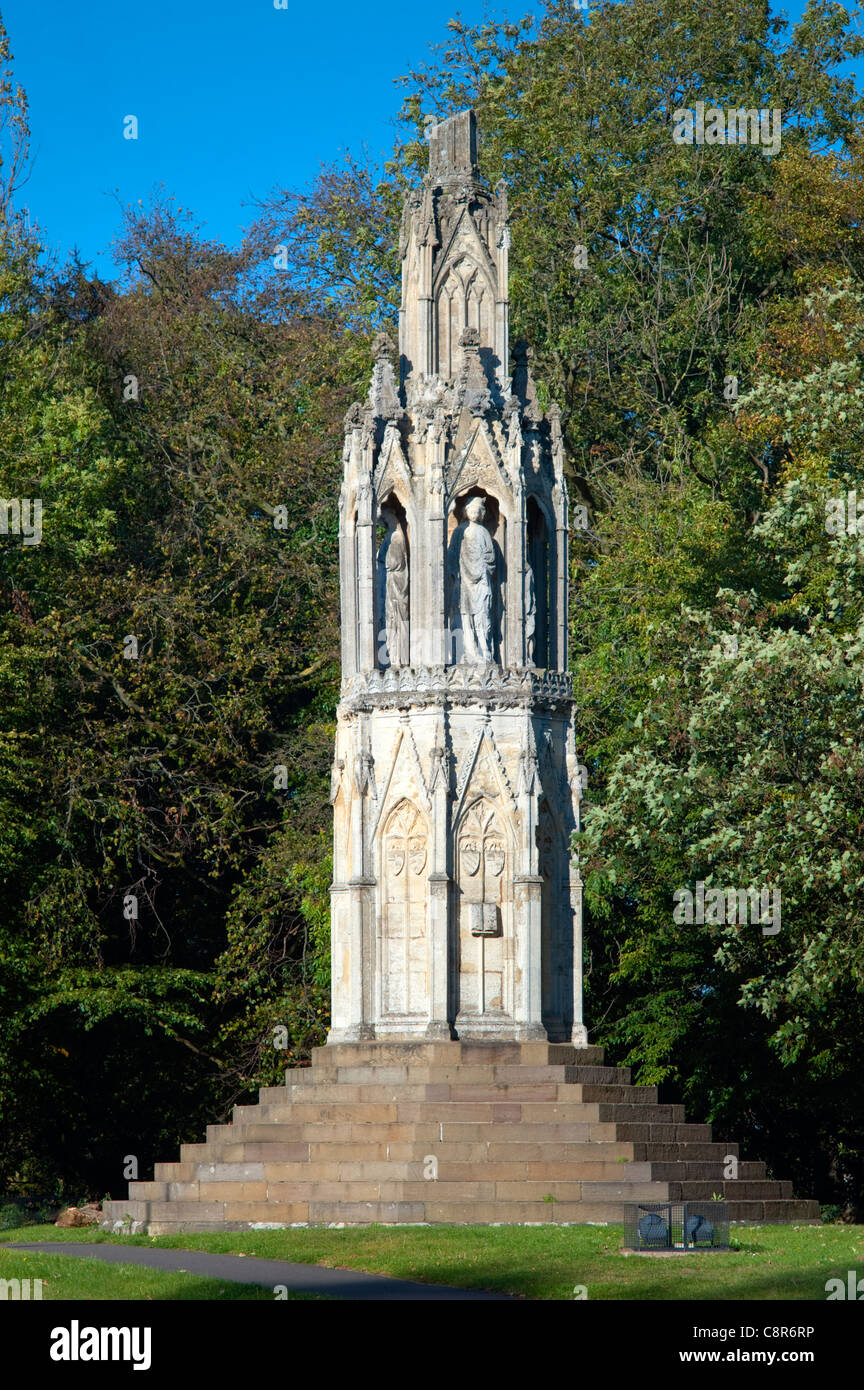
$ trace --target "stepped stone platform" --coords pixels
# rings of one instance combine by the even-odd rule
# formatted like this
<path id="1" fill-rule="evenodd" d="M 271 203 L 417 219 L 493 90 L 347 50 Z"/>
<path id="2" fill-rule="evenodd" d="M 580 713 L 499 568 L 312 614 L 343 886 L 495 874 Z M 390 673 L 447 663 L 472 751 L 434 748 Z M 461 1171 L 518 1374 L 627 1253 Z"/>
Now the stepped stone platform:
<path id="1" fill-rule="evenodd" d="M 232 1123 L 208 1126 L 206 1143 L 181 1146 L 180 1162 L 157 1164 L 153 1182 L 131 1182 L 128 1199 L 105 1203 L 102 1226 L 161 1234 L 290 1225 L 621 1223 L 626 1202 L 704 1200 L 722 1192 L 732 1221 L 818 1223 L 818 1203 L 794 1198 L 790 1182 L 767 1180 L 763 1163 L 739 1161 L 737 1180 L 722 1177 L 727 1154 L 738 1156 L 737 1144 L 713 1142 L 710 1125 L 686 1123 L 682 1105 L 658 1103 L 656 1088 L 631 1084 L 629 1068 L 605 1067 L 603 1049 L 554 1043 L 451 1042 L 433 1043 L 341 1043 L 316 1049 L 311 1067 L 287 1070 L 285 1086 L 261 1089 L 259 1104 L 235 1107 Z"/>

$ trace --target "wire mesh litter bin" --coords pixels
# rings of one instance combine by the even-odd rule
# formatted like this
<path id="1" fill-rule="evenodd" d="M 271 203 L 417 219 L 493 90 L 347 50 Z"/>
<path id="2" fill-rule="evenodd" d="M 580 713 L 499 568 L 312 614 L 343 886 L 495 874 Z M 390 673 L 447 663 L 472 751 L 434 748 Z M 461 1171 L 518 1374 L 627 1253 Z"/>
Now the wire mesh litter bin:
<path id="1" fill-rule="evenodd" d="M 727 1202 L 706 1202 L 625 1204 L 625 1248 L 641 1251 L 720 1249 L 729 1249 L 729 1219 Z"/>

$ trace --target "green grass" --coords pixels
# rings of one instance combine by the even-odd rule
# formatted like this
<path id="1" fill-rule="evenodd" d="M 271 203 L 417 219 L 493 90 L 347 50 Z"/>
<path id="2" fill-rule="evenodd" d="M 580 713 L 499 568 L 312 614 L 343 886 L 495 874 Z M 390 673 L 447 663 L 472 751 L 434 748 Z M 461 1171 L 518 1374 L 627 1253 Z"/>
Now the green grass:
<path id="1" fill-rule="evenodd" d="M 864 1276 L 864 1226 L 826 1225 L 734 1227 L 733 1239 L 741 1248 L 728 1253 L 702 1253 L 663 1258 L 621 1255 L 622 1229 L 614 1227 L 383 1227 L 232 1232 L 153 1237 L 116 1237 L 91 1228 L 78 1230 L 32 1227 L 0 1233 L 0 1240 L 93 1242 L 234 1253 L 353 1269 L 405 1279 L 522 1295 L 530 1299 L 572 1300 L 575 1285 L 586 1285 L 589 1300 L 772 1300 L 825 1301 L 825 1281 L 854 1269 Z M 60 1297 L 147 1297 L 142 1295 L 66 1293 Z M 69 1288 L 76 1287 L 77 1275 L 63 1265 Z M 105 1280 L 118 1276 L 117 1267 L 104 1267 Z M 131 1277 L 143 1283 L 147 1272 L 135 1268 Z M 233 1292 L 222 1297 L 256 1297 L 254 1293 Z M 158 1281 L 178 1281 L 180 1277 L 154 1274 Z M 41 1263 L 44 1256 L 31 1255 L 29 1264 Z M 214 1283 L 185 1276 L 195 1285 Z M 153 1297 L 183 1297 L 164 1291 Z M 191 1293 L 186 1297 L 211 1297 L 205 1293 Z"/>
<path id="2" fill-rule="evenodd" d="M 109 1265 L 93 1259 L 75 1259 L 38 1253 L 16 1253 L 0 1248 L 0 1279 L 43 1279 L 42 1301 L 74 1300 L 87 1301 L 274 1301 L 273 1290 L 262 1286 L 241 1284 L 177 1272 L 165 1272 L 132 1265 Z M 28 1228 L 30 1239 L 46 1239 L 46 1228 Z M 288 1293 L 288 1299 L 308 1299 L 316 1296 Z M 8 1233 L 0 1233 L 0 1240 Z"/>

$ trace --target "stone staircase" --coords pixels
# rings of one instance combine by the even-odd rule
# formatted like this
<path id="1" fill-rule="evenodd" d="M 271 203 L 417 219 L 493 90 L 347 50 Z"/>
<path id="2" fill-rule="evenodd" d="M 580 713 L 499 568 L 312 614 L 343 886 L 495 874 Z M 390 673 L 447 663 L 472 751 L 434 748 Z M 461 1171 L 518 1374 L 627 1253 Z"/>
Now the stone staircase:
<path id="1" fill-rule="evenodd" d="M 128 1199 L 104 1204 L 103 1228 L 125 1227 L 156 1234 L 302 1224 L 436 1224 L 611 1223 L 623 1221 L 624 1202 L 702 1200 L 722 1192 L 732 1221 L 818 1223 L 818 1203 L 793 1198 L 790 1182 L 767 1180 L 764 1163 L 740 1161 L 736 1180 L 723 1179 L 726 1155 L 738 1155 L 737 1144 L 712 1142 L 710 1125 L 685 1123 L 683 1106 L 658 1104 L 656 1088 L 631 1085 L 629 1069 L 603 1066 L 603 1048 L 541 1043 L 388 1043 L 333 1044 L 314 1051 L 311 1067 L 287 1070 L 285 1086 L 261 1089 L 259 1104 L 235 1107 L 233 1123 L 209 1126 L 205 1144 L 182 1145 L 180 1162 L 156 1164 L 154 1182 L 131 1182 Z"/>

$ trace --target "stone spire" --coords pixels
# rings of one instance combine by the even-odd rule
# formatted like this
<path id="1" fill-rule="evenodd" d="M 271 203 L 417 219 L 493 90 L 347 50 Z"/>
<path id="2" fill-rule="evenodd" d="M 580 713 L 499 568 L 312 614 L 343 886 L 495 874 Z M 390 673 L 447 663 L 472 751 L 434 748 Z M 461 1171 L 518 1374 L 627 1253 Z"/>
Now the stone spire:
<path id="1" fill-rule="evenodd" d="M 384 332 L 378 334 L 373 344 L 373 356 L 375 364 L 369 395 L 369 403 L 376 417 L 382 419 L 393 419 L 402 413 L 402 405 L 398 385 L 392 360 L 395 355 L 395 347 Z"/>
<path id="2" fill-rule="evenodd" d="M 423 390 L 430 377 L 452 384 L 461 364 L 460 337 L 465 327 L 478 330 L 480 357 L 490 385 L 503 390 L 508 373 L 509 345 L 509 230 L 506 191 L 502 183 L 493 193 L 481 179 L 477 159 L 477 128 L 475 112 L 468 110 L 428 128 L 430 168 L 421 188 L 407 199 L 401 237 L 403 291 L 400 318 L 401 379 L 413 390 Z"/>
<path id="3" fill-rule="evenodd" d="M 518 340 L 514 349 L 513 391 L 520 403 L 525 419 L 533 425 L 540 424 L 542 416 L 532 371 L 533 349 L 523 340 Z"/>
<path id="4" fill-rule="evenodd" d="M 452 183 L 462 181 L 479 182 L 479 173 L 477 157 L 477 127 L 476 116 L 473 110 L 468 110 L 440 123 L 427 127 L 426 135 L 430 146 L 429 184 L 433 187 L 442 187 Z"/>
<path id="5" fill-rule="evenodd" d="M 430 129 L 430 173 L 406 201 L 400 237 L 403 271 L 399 371 L 386 336 L 376 339 L 370 396 L 347 415 L 340 534 L 343 678 L 331 788 L 335 822 L 332 900 L 333 1041 L 391 1038 L 550 1040 L 584 1044 L 581 974 L 581 879 L 568 847 L 579 813 L 567 646 L 568 524 L 560 417 L 543 418 L 527 352 L 519 347 L 511 391 L 508 330 L 509 224 L 505 186 L 490 190 L 479 176 L 475 114 L 467 110 Z"/>

